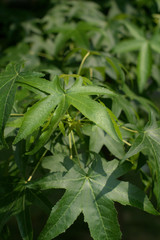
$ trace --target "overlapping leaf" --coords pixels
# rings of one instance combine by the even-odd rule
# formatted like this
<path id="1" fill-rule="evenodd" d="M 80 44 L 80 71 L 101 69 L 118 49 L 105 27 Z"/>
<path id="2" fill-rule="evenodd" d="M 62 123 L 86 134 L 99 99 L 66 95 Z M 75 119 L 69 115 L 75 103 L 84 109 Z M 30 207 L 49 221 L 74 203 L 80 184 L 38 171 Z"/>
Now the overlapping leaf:
<path id="1" fill-rule="evenodd" d="M 114 239 L 115 240 L 121 239 L 121 235 L 117 219 L 117 214 L 113 202 L 114 201 L 120 202 L 121 204 L 134 206 L 139 208 L 152 214 L 159 215 L 145 194 L 139 189 L 130 183 L 117 180 L 123 174 L 130 169 L 130 165 L 126 164 L 119 166 L 117 159 L 109 162 L 99 158 L 98 157 L 88 169 L 82 169 L 76 165 L 65 171 L 52 173 L 45 177 L 35 182 L 29 184 L 28 187 L 33 189 L 42 190 L 53 188 L 60 188 L 67 189 L 64 195 L 53 208 L 47 222 L 38 239 L 45 239 L 47 240 L 52 239 L 67 229 L 71 225 L 81 212 L 84 214 L 84 220 L 88 223 L 91 235 L 94 240 Z"/>
<path id="2" fill-rule="evenodd" d="M 106 131 L 111 137 L 117 141 L 121 142 L 121 137 L 120 132 L 114 118 L 114 116 L 111 111 L 104 106 L 97 102 L 91 99 L 87 95 L 105 95 L 109 97 L 113 97 L 117 95 L 108 89 L 96 86 L 82 86 L 82 82 L 83 80 L 79 77 L 73 86 L 65 92 L 62 90 L 58 76 L 57 78 L 56 76 L 52 82 L 48 82 L 43 90 L 43 87 L 47 81 L 45 79 L 41 84 L 36 81 L 31 82 L 30 80 L 21 80 L 20 82 L 24 83 L 40 90 L 46 91 L 49 95 L 38 102 L 29 109 L 25 115 L 21 126 L 17 136 L 14 142 L 15 144 L 21 140 L 21 139 L 25 138 L 33 132 L 43 124 L 54 110 L 56 106 L 60 104 L 61 107 L 56 110 L 53 116 L 48 128 L 43 132 L 39 140 L 37 147 L 31 153 L 35 152 L 42 146 L 43 146 L 48 139 L 47 135 L 50 137 L 53 132 L 70 105 L 72 105 L 76 108 L 86 117 L 90 120 L 94 122 L 100 127 Z"/>
<path id="3" fill-rule="evenodd" d="M 160 208 L 160 191 L 158 185 L 159 187 L 160 181 L 160 129 L 157 124 L 156 121 L 151 121 L 151 123 L 145 127 L 145 130 L 139 134 L 133 143 L 131 147 L 124 157 L 124 159 L 129 158 L 134 155 L 143 150 L 144 149 L 148 149 L 151 151 L 152 157 L 155 167 L 153 171 L 153 174 L 155 178 L 155 188 L 156 190 L 154 191 L 157 199 L 158 208 Z"/>
<path id="4" fill-rule="evenodd" d="M 3 133 L 4 127 L 9 117 L 10 113 L 12 109 L 13 104 L 16 91 L 16 87 L 15 84 L 14 84 L 18 76 L 20 69 L 20 65 L 10 64 L 9 64 L 4 72 L 1 73 L 0 78 L 0 139 L 3 143 Z"/>

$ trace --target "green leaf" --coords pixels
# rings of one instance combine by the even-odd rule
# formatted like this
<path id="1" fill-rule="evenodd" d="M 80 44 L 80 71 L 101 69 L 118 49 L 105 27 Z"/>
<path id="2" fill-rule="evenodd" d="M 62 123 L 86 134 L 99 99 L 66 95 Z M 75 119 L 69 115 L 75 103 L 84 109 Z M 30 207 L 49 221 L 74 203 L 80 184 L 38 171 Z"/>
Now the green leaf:
<path id="1" fill-rule="evenodd" d="M 110 113 L 107 108 L 103 106 L 99 103 L 93 100 L 86 96 L 80 95 L 82 94 L 73 93 L 69 93 L 68 95 L 67 93 L 67 98 L 70 103 L 71 104 L 76 108 L 86 117 L 90 120 L 97 124 L 97 126 L 101 127 L 103 129 L 114 139 L 119 142 L 120 142 L 120 139 L 115 128 L 113 120 L 110 115 Z"/>
<path id="2" fill-rule="evenodd" d="M 146 142 L 146 138 L 145 134 L 142 134 L 138 135 L 138 136 L 133 143 L 131 147 L 124 157 L 124 159 L 130 158 L 131 157 L 135 155 L 147 147 Z"/>
<path id="3" fill-rule="evenodd" d="M 0 139 L 3 143 L 4 142 L 3 137 L 3 133 L 5 125 L 8 119 L 11 112 L 14 101 L 16 90 L 15 82 L 20 70 L 21 65 L 12 64 L 12 63 L 7 66 L 5 71 L 0 74 L 0 114 Z"/>
<path id="4" fill-rule="evenodd" d="M 121 80 L 123 83 L 125 80 L 125 76 L 123 71 L 121 67 L 122 65 L 117 61 L 118 60 L 112 57 L 106 57 L 106 60 L 114 70 L 116 74 L 117 78 L 117 81 Z"/>
<path id="5" fill-rule="evenodd" d="M 31 155 L 37 152 L 40 148 L 44 146 L 45 144 L 49 139 L 52 133 L 54 132 L 58 125 L 61 120 L 66 112 L 69 106 L 67 101 L 65 99 L 65 95 L 61 96 L 61 100 L 52 117 L 49 125 L 48 128 L 43 131 L 38 140 L 36 143 L 35 147 L 31 151 L 26 154 Z"/>
<path id="6" fill-rule="evenodd" d="M 25 196 L 25 194 L 22 199 L 22 210 L 19 214 L 18 213 L 16 217 L 18 225 L 21 235 L 22 239 L 25 240 L 32 240 L 33 238 L 32 223 L 31 225 L 30 213 L 28 207 L 26 205 L 25 200 L 26 202 Z"/>
<path id="7" fill-rule="evenodd" d="M 65 231 L 73 223 L 80 213 L 81 212 L 80 199 L 79 193 L 80 189 L 79 188 L 75 190 L 69 190 L 62 198 L 52 209 L 50 216 L 44 229 L 41 233 L 38 239 L 40 240 L 45 239 L 52 239 Z"/>
<path id="8" fill-rule="evenodd" d="M 10 217 L 15 215 L 21 212 L 22 208 L 21 202 L 23 197 L 23 196 L 20 191 L 16 190 L 18 189 L 14 189 L 11 191 L 7 194 L 7 193 L 2 196 L 1 195 L 0 202 L 0 231 L 1 231 L 6 222 L 10 219 Z M 0 182 L 4 184 L 6 184 L 2 182 L 2 181 Z"/>
<path id="9" fill-rule="evenodd" d="M 135 111 L 130 101 L 127 100 L 125 96 L 119 95 L 118 95 L 114 98 L 113 99 L 114 104 L 118 105 L 118 107 L 122 109 L 124 112 L 127 118 L 130 123 L 136 123 L 137 119 L 136 116 Z"/>
<path id="10" fill-rule="evenodd" d="M 61 100 L 61 96 L 60 94 L 56 94 L 54 95 L 50 95 L 33 105 L 27 112 L 24 117 L 21 128 L 20 129 L 17 136 L 16 137 L 13 144 L 14 144 L 18 143 L 21 139 L 25 138 L 29 135 L 44 123 L 47 119 L 56 106 L 60 101 Z"/>
<path id="11" fill-rule="evenodd" d="M 110 90 L 102 87 L 94 86 L 81 86 L 77 87 L 77 85 L 74 85 L 74 86 L 70 88 L 67 92 L 68 94 L 70 93 L 74 93 L 74 92 L 78 94 L 85 95 L 107 95 L 108 97 L 112 97 L 117 96 L 117 94 Z"/>
<path id="12" fill-rule="evenodd" d="M 142 30 L 135 25 L 128 21 L 123 21 L 124 24 L 127 28 L 133 37 L 134 37 L 139 40 L 143 40 L 144 41 L 145 40 L 145 36 Z"/>
<path id="13" fill-rule="evenodd" d="M 120 159 L 123 158 L 124 154 L 124 150 L 123 143 L 122 141 L 121 143 L 116 141 L 103 131 L 102 129 L 95 125 L 91 125 L 87 124 L 83 126 L 82 130 L 84 135 L 90 136 L 89 146 L 89 150 L 96 153 L 99 153 L 103 146 L 105 145 L 111 153 L 112 154 L 116 157 Z"/>
<path id="14" fill-rule="evenodd" d="M 30 189 L 43 190 L 53 188 L 63 188 L 67 189 L 65 193 L 61 199 L 53 208 L 45 226 L 38 239 L 44 239 L 49 240 L 64 232 L 74 221 L 81 212 L 84 214 L 84 219 L 88 224 L 91 235 L 94 240 L 121 239 L 121 235 L 116 212 L 113 201 L 117 201 L 125 205 L 135 206 L 152 214 L 159 215 L 143 191 L 129 183 L 117 180 L 117 178 L 123 175 L 128 169 L 128 164 L 119 165 L 117 160 L 107 162 L 103 159 L 102 159 L 97 155 L 89 168 L 82 169 L 78 166 L 76 164 L 68 170 L 67 166 L 65 172 L 54 172 L 43 178 L 34 182 L 27 184 Z M 68 165 L 71 160 L 68 158 Z"/>
<path id="15" fill-rule="evenodd" d="M 127 40 L 124 40 L 120 42 L 114 47 L 113 51 L 116 53 L 122 53 L 132 51 L 138 50 L 140 47 L 141 49 L 141 47 L 144 42 L 143 40 L 131 39 Z"/>
<path id="16" fill-rule="evenodd" d="M 154 179 L 154 193 L 156 197 L 157 201 L 157 206 L 159 210 L 160 208 L 160 191 L 159 187 L 160 183 L 160 128 L 157 126 L 152 126 L 151 128 L 149 125 L 145 132 L 147 140 L 147 147 L 152 151 L 153 155 L 152 159 L 154 159 L 154 164 L 155 168 L 153 169 Z"/>
<path id="17" fill-rule="evenodd" d="M 150 41 L 151 48 L 155 51 L 155 52 L 160 53 L 160 42 L 159 41 L 155 41 L 154 39 Z"/>
<path id="18" fill-rule="evenodd" d="M 138 84 L 139 92 L 141 93 L 145 89 L 147 81 L 151 73 L 152 62 L 152 58 L 150 44 L 148 42 L 144 42 L 144 43 L 141 48 L 140 51 L 138 59 L 137 71 L 138 77 Z"/>
<path id="19" fill-rule="evenodd" d="M 54 92 L 54 88 L 53 90 L 52 84 L 51 82 L 46 80 L 42 78 L 45 75 L 40 73 L 34 72 L 22 72 L 17 79 L 16 83 L 17 82 L 19 84 L 28 85 L 32 87 L 48 94 L 53 94 Z"/>

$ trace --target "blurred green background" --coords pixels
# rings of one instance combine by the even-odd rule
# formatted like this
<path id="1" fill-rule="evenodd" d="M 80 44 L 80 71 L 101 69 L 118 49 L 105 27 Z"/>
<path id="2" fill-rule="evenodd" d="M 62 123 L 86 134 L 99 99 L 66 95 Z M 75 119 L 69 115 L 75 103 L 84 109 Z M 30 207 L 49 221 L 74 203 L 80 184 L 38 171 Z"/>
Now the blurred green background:
<path id="1" fill-rule="evenodd" d="M 145 29 L 150 29 L 159 28 L 160 24 L 160 1 L 148 0 L 137 0 L 133 1 L 121 0 L 86 1 L 36 0 L 0 0 L 0 69 L 3 69 L 9 61 L 18 61 L 22 59 L 28 62 L 28 67 L 45 70 L 52 65 L 52 75 L 70 67 L 63 64 L 64 53 L 62 52 L 72 50 L 72 43 L 69 38 L 65 39 L 65 35 L 59 35 L 58 41 L 56 37 L 60 30 L 67 23 L 76 28 L 78 23 L 82 21 L 93 24 L 101 29 L 102 36 L 96 35 L 92 42 L 96 45 L 89 47 L 94 49 L 97 45 L 97 50 L 109 52 L 112 48 L 112 44 L 116 44 L 117 39 L 122 39 L 122 34 L 126 34 L 123 28 L 119 25 L 119 21 L 123 19 L 128 18 L 138 25 Z M 160 218 L 152 216 L 139 210 L 117 204 L 117 209 L 121 228 L 123 235 L 123 240 L 160 240 Z M 56 240 L 91 240 L 87 225 L 83 221 L 83 217 L 81 214 L 73 225 L 63 234 L 56 238 Z M 34 206 L 32 210 L 32 221 L 35 232 L 35 240 L 46 221 L 47 216 L 38 208 Z M 20 240 L 21 238 L 14 217 L 9 222 L 9 229 L 4 229 L 5 235 L 2 240 Z M 148 90 L 157 106 L 160 106 L 159 95 L 159 90 L 160 82 L 158 69 L 156 69 L 154 76 L 155 80 L 154 87 Z M 134 71 L 129 74 L 135 74 L 134 69 L 135 53 L 127 55 L 124 61 Z M 56 202 L 64 192 L 60 191 L 52 191 L 51 196 L 52 201 Z M 7 159 L 10 157 L 10 151 L 2 150 L 0 157 L 0 161 Z M 83 47 L 88 45 L 87 40 L 83 39 L 75 43 L 76 47 Z M 131 181 L 137 181 L 137 185 L 141 184 L 138 177 L 134 174 L 126 177 Z M 157 62 L 159 66 L 159 56 L 156 55 Z M 85 29 L 86 35 L 91 34 Z M 69 44 L 65 46 L 66 41 Z"/>

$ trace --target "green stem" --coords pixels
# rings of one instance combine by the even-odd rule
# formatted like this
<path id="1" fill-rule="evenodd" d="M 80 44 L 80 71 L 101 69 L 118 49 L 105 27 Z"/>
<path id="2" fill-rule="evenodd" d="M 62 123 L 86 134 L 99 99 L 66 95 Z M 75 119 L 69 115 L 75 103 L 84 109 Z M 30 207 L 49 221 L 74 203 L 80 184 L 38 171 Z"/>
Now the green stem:
<path id="1" fill-rule="evenodd" d="M 75 142 L 75 140 L 74 135 L 72 130 L 71 133 L 72 138 L 75 151 L 77 157 L 78 163 L 80 167 L 81 169 L 82 167 L 80 163 L 80 160 L 78 154 L 77 148 Z"/>
<path id="2" fill-rule="evenodd" d="M 122 126 L 119 126 L 122 128 L 126 130 L 131 132 L 138 133 L 138 131 L 130 129 L 126 127 Z"/>
<path id="3" fill-rule="evenodd" d="M 27 180 L 27 182 L 31 181 L 32 178 L 34 174 L 38 168 L 42 160 L 46 154 L 48 150 L 49 149 L 46 149 L 38 162 L 35 167 L 32 173 Z"/>
<path id="4" fill-rule="evenodd" d="M 79 76 L 80 74 L 85 61 L 90 54 L 90 52 L 87 52 L 87 53 L 82 60 L 82 61 L 79 68 L 78 73 Z"/>

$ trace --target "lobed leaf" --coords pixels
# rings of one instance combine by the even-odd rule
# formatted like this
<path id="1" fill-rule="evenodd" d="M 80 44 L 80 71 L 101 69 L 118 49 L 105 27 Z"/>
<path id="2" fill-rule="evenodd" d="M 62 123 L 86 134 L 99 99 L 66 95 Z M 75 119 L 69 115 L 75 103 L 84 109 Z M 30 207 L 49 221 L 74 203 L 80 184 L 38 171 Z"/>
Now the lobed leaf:
<path id="1" fill-rule="evenodd" d="M 61 96 L 60 94 L 56 94 L 54 95 L 50 95 L 35 104 L 29 109 L 25 115 L 21 126 L 19 130 L 18 134 L 15 139 L 13 144 L 15 144 L 17 143 L 24 138 L 25 138 L 29 135 L 44 123 L 45 119 L 46 121 L 47 119 L 56 106 L 61 100 Z"/>
<path id="2" fill-rule="evenodd" d="M 5 71 L 0 74 L 0 115 L 0 139 L 3 143 L 4 142 L 3 137 L 3 133 L 5 125 L 8 119 L 11 112 L 14 101 L 14 99 L 16 91 L 15 81 L 18 76 L 21 66 L 21 65 L 11 63 L 7 66 Z"/>
<path id="3" fill-rule="evenodd" d="M 50 240 L 63 232 L 71 225 L 81 212 L 84 214 L 84 219 L 88 224 L 91 235 L 95 240 L 107 240 L 111 239 L 120 240 L 121 236 L 120 230 L 117 218 L 117 214 L 114 206 L 113 201 L 117 201 L 125 205 L 129 205 L 137 207 L 152 214 L 159 215 L 143 191 L 129 183 L 117 180 L 117 178 L 126 173 L 130 168 L 130 164 L 125 164 L 119 165 L 119 161 L 115 160 L 107 162 L 99 157 L 99 155 L 95 155 L 95 159 L 88 169 L 82 169 L 75 164 L 72 168 L 70 164 L 70 158 L 67 163 L 66 168 L 63 173 L 60 165 L 60 172 L 56 172 L 49 174 L 49 175 L 27 185 L 30 188 L 38 190 L 42 190 L 52 188 L 65 188 L 66 191 L 61 199 L 53 208 L 45 226 L 40 235 L 39 240 L 43 239 Z M 68 171 L 68 164 L 70 165 L 70 169 Z M 61 162 L 62 166 L 65 163 Z"/>
<path id="4" fill-rule="evenodd" d="M 119 142 L 121 141 L 116 131 L 113 120 L 110 115 L 110 114 L 105 107 L 93 100 L 86 96 L 81 95 L 83 94 L 72 93 L 68 93 L 67 96 L 68 102 L 74 106 L 76 108 L 86 117 L 90 120 L 97 124 L 97 126 L 101 127 L 103 129 L 114 139 Z"/>

